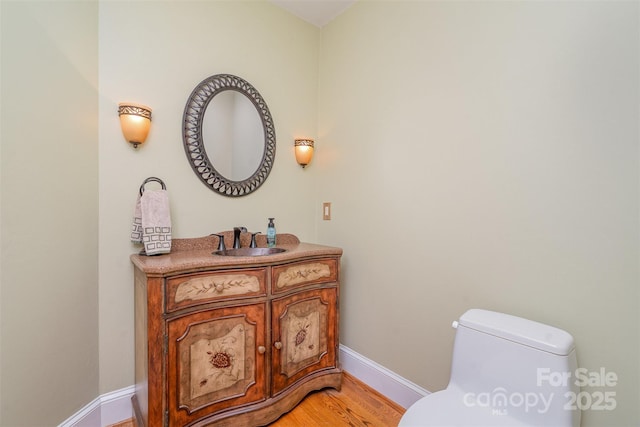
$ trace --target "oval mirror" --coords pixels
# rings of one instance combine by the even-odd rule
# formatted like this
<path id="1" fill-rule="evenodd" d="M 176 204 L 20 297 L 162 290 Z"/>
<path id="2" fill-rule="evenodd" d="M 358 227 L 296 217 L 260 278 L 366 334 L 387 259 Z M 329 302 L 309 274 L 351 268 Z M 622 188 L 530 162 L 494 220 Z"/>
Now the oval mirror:
<path id="1" fill-rule="evenodd" d="M 235 197 L 246 195 L 256 190 L 266 179 L 270 172 L 274 162 L 276 145 L 273 121 L 265 101 L 251 84 L 236 76 L 225 74 L 210 76 L 200 83 L 192 92 L 186 105 L 183 117 L 183 139 L 186 154 L 195 173 L 205 185 L 214 191 L 226 196 Z"/>

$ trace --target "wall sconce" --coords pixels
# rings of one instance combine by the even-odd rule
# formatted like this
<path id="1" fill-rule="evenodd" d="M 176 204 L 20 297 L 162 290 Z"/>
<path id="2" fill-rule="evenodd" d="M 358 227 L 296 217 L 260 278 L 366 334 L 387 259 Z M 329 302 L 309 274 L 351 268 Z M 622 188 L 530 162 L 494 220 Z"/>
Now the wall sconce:
<path id="1" fill-rule="evenodd" d="M 150 128 L 151 120 L 151 108 L 143 105 L 130 103 L 120 103 L 119 105 L 118 112 L 121 126 L 124 137 L 129 142 L 136 148 L 140 144 L 144 143 L 147 137 Z"/>
<path id="2" fill-rule="evenodd" d="M 294 144 L 295 148 L 295 154 L 297 162 L 304 168 L 308 164 L 310 163 L 313 156 L 314 146 L 314 140 L 310 139 L 296 139 Z"/>

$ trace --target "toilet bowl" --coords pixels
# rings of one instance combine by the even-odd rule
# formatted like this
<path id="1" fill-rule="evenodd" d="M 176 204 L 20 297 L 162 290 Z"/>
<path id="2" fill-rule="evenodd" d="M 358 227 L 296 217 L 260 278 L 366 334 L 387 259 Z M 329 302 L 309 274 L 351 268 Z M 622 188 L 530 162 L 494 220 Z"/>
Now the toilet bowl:
<path id="1" fill-rule="evenodd" d="M 581 414 L 580 410 L 571 406 L 572 399 L 580 392 L 574 378 L 577 362 L 573 337 L 564 330 L 522 318 L 487 310 L 471 309 L 462 315 L 453 325 L 456 331 L 450 380 L 447 389 L 430 394 L 414 403 L 402 417 L 398 427 L 455 426 L 484 426 L 488 427 L 511 426 L 538 426 L 579 427 Z"/>

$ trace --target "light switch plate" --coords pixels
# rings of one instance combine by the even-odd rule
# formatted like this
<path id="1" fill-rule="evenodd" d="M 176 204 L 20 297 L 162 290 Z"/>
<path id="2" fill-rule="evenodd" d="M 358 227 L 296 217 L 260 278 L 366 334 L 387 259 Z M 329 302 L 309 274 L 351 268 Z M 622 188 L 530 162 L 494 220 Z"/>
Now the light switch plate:
<path id="1" fill-rule="evenodd" d="M 329 202 L 324 202 L 323 205 L 323 220 L 331 220 L 331 203 Z"/>

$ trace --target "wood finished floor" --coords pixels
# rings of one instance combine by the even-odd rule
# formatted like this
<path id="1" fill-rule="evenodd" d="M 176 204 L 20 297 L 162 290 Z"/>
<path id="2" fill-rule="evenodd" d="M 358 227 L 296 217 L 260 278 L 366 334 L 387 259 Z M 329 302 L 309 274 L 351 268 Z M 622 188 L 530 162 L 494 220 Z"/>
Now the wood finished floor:
<path id="1" fill-rule="evenodd" d="M 344 372 L 342 390 L 327 389 L 311 393 L 291 411 L 268 426 L 272 427 L 347 427 L 396 427 L 405 411 L 403 408 L 347 373 Z M 135 427 L 134 420 L 128 420 L 109 427 Z"/>
<path id="2" fill-rule="evenodd" d="M 339 391 L 332 389 L 327 389 L 309 394 L 296 408 L 279 418 L 276 422 L 272 423 L 269 427 L 310 427 L 315 426 L 340 427 L 344 426 L 357 427 L 396 427 L 405 411 L 406 410 L 347 373 L 343 373 L 343 388 Z"/>

